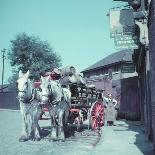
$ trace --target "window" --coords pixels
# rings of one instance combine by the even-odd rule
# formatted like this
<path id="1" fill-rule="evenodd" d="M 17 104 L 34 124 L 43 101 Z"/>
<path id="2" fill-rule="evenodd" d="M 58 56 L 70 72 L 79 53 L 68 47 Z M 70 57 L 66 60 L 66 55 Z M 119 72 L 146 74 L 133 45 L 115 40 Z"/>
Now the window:
<path id="1" fill-rule="evenodd" d="M 124 73 L 134 73 L 135 71 L 135 65 L 130 63 L 131 64 L 127 63 L 129 64 L 123 64 L 121 68 L 121 72 Z"/>

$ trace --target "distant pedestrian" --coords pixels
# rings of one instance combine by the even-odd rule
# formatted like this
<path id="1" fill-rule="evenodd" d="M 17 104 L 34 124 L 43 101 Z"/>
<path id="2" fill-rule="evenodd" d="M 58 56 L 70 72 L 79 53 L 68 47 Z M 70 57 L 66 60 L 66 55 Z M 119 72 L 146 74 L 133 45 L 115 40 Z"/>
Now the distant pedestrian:
<path id="1" fill-rule="evenodd" d="M 102 94 L 102 90 L 98 89 L 97 92 L 97 98 L 99 101 L 103 101 Z"/>
<path id="2" fill-rule="evenodd" d="M 108 96 L 103 98 L 103 99 L 105 102 L 105 108 L 106 106 L 105 114 L 105 118 L 108 126 L 110 126 L 114 125 L 114 123 L 116 119 L 116 113 L 115 108 L 117 104 L 117 101 L 113 98 L 112 94 L 108 94 Z"/>

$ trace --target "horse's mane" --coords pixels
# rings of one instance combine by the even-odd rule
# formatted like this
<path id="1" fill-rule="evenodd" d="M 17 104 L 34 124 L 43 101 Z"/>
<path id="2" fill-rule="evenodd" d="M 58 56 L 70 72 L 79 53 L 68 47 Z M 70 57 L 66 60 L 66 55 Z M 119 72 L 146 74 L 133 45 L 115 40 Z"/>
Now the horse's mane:
<path id="1" fill-rule="evenodd" d="M 61 100 L 63 96 L 62 88 L 60 82 L 58 81 L 53 81 L 53 80 L 49 82 L 51 87 L 50 89 L 51 89 L 52 100 L 53 104 L 55 102 L 61 101 Z"/>

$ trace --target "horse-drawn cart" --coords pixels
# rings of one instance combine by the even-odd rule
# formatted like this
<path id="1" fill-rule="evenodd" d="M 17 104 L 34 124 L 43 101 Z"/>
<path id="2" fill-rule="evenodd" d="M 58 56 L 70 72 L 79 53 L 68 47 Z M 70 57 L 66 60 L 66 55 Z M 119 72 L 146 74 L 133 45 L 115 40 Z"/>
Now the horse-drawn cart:
<path id="1" fill-rule="evenodd" d="M 31 128 L 35 128 L 31 132 L 36 132 L 31 134 L 34 135 L 33 139 L 40 140 L 39 130 L 39 126 L 38 121 L 41 114 L 49 113 L 51 125 L 51 128 L 49 140 L 60 140 L 65 141 L 65 134 L 67 130 L 68 123 L 75 124 L 79 127 L 79 126 L 87 121 L 87 125 L 90 126 L 93 130 L 97 130 L 104 125 L 104 106 L 101 100 L 98 99 L 96 91 L 94 87 L 87 87 L 83 80 L 81 76 L 72 72 L 65 75 L 61 74 L 60 78 L 50 78 L 50 76 L 46 77 L 41 76 L 40 81 L 32 82 L 29 78 L 29 70 L 25 74 L 20 71 L 19 73 L 18 86 L 18 92 L 19 90 L 18 96 L 21 107 L 27 105 L 25 104 L 29 105 L 29 109 L 21 112 L 24 113 L 24 117 L 23 121 L 24 125 L 31 125 Z M 29 139 L 29 132 L 25 131 L 26 134 L 21 136 L 20 141 L 25 141 Z M 31 117 L 32 123 L 33 125 L 27 123 L 27 116 L 25 116 L 28 112 Z M 24 83 L 23 81 L 24 78 Z"/>
<path id="2" fill-rule="evenodd" d="M 70 66 L 72 67 L 68 68 L 67 72 L 65 67 L 65 69 L 64 74 L 62 70 L 61 75 L 59 78 L 52 78 L 54 77 L 52 76 L 57 77 L 58 74 L 53 74 L 49 73 L 45 75 L 50 81 L 56 81 L 61 84 L 62 90 L 64 86 L 66 90 L 67 87 L 70 90 L 71 94 L 69 115 L 68 116 L 67 122 L 71 124 L 77 124 L 77 128 L 81 126 L 81 124 L 87 123 L 88 126 L 92 128 L 91 129 L 95 130 L 100 128 L 100 127 L 104 125 L 104 108 L 103 101 L 100 99 L 98 99 L 97 90 L 96 91 L 95 87 L 88 87 L 84 81 L 82 80 L 84 80 L 78 73 L 77 75 L 73 69 L 73 71 L 71 70 L 75 67 Z M 47 108 L 44 108 L 43 111 L 43 118 L 47 112 Z M 40 82 L 41 84 L 40 80 L 37 84 L 37 82 L 35 82 L 35 87 L 40 87 Z"/>
<path id="3" fill-rule="evenodd" d="M 86 124 L 94 130 L 98 129 L 104 125 L 104 105 L 102 100 L 98 99 L 97 91 L 96 91 L 95 87 L 86 87 L 85 85 L 71 84 L 69 86 L 71 93 L 71 105 L 70 112 L 68 120 L 68 123 L 77 125 L 77 128 L 81 128 L 79 127 L 86 122 Z M 46 119 L 50 117 L 48 113 L 48 109 L 45 107 L 44 107 L 41 119 Z M 39 88 L 40 82 L 36 83 L 35 82 L 37 88 L 38 86 Z"/>
<path id="4" fill-rule="evenodd" d="M 102 126 L 104 125 L 104 106 L 102 102 L 102 100 L 98 99 L 98 96 L 95 87 L 87 87 L 84 85 L 70 84 L 69 87 L 70 87 L 71 95 L 71 106 L 69 118 L 69 123 L 74 123 L 78 125 L 79 126 L 85 122 L 94 130 L 98 129 Z"/>

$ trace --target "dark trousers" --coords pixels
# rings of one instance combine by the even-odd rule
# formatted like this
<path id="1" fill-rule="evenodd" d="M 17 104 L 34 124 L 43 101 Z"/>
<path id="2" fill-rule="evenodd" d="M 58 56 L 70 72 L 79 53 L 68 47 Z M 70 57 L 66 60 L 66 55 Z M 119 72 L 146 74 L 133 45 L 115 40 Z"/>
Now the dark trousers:
<path id="1" fill-rule="evenodd" d="M 113 125 L 113 121 L 107 121 L 107 126 L 112 126 Z"/>

